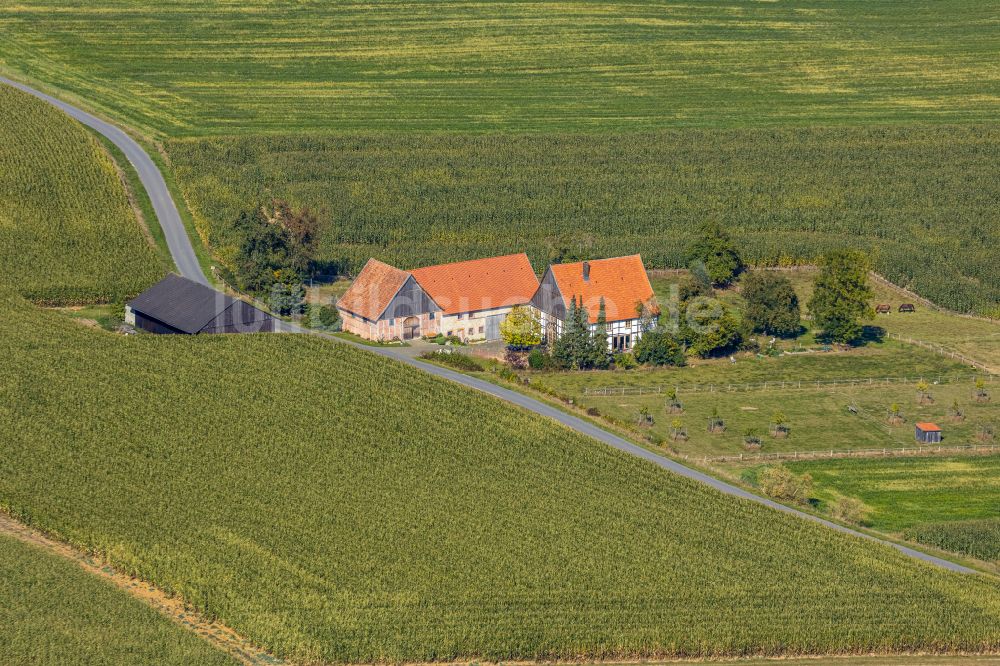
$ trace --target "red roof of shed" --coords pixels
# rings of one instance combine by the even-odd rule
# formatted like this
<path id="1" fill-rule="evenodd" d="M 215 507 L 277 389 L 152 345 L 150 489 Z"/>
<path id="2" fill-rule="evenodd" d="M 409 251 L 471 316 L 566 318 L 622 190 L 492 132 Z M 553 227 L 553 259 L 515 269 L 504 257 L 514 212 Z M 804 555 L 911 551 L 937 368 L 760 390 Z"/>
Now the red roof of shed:
<path id="1" fill-rule="evenodd" d="M 940 432 L 941 428 L 935 424 L 930 422 L 918 422 L 914 425 L 919 429 L 924 432 Z"/>

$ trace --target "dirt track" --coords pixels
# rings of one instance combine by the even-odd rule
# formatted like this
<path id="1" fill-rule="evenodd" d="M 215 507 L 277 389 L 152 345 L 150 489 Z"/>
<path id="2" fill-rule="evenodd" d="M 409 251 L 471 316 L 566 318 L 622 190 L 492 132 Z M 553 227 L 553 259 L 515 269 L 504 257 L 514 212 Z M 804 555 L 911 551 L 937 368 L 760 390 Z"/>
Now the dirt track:
<path id="1" fill-rule="evenodd" d="M 187 608 L 181 600 L 168 596 L 157 588 L 119 572 L 107 564 L 43 534 L 16 521 L 5 514 L 0 513 L 0 534 L 7 535 L 61 557 L 74 561 L 85 570 L 108 581 L 188 629 L 196 633 L 205 640 L 248 666 L 274 665 L 287 663 L 259 648 L 230 628 L 217 622 L 210 621 Z"/>

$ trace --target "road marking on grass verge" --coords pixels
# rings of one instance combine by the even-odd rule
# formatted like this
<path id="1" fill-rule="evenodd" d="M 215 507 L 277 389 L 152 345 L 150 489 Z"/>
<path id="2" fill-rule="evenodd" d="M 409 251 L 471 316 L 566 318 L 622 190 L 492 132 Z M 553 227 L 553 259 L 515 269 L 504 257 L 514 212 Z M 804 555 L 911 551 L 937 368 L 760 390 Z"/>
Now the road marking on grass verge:
<path id="1" fill-rule="evenodd" d="M 287 663 L 255 645 L 232 629 L 216 621 L 211 621 L 187 607 L 180 598 L 168 596 L 165 592 L 148 583 L 138 580 L 116 570 L 105 562 L 48 537 L 36 530 L 24 525 L 5 514 L 0 513 L 0 533 L 73 561 L 86 571 L 110 582 L 120 589 L 193 632 L 217 648 L 229 654 L 242 663 L 251 666 L 271 666 Z"/>

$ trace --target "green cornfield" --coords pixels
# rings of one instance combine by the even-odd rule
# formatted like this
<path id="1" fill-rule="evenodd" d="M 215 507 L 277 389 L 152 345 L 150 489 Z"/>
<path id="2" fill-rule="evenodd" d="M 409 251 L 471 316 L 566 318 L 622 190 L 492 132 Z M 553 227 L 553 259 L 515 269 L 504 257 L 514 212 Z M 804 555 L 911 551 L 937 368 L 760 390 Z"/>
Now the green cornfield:
<path id="1" fill-rule="evenodd" d="M 41 304 L 66 305 L 116 301 L 139 292 L 166 272 L 157 255 L 138 227 L 122 184 L 107 154 L 86 130 L 47 103 L 9 87 L 0 85 L 0 214 L 0 260 L 6 285 L 15 287 L 24 297 Z"/>
<path id="2" fill-rule="evenodd" d="M 345 272 L 355 271 L 372 255 L 404 267 L 526 250 L 539 270 L 545 265 L 550 247 L 564 243 L 592 258 L 641 252 L 649 268 L 685 266 L 685 247 L 702 221 L 716 218 L 728 227 L 749 261 L 762 264 L 811 262 L 829 248 L 855 246 L 872 254 L 877 271 L 946 307 L 960 311 L 993 311 L 1000 306 L 1000 273 L 997 269 L 1000 225 L 997 215 L 1000 185 L 1000 133 L 994 125 L 970 126 L 798 129 L 674 130 L 635 134 L 460 135 L 456 134 L 385 134 L 219 138 L 168 141 L 167 146 L 186 197 L 201 228 L 224 262 L 232 257 L 234 240 L 226 233 L 241 210 L 275 195 L 318 210 L 329 225 L 321 255 Z"/>
<path id="3" fill-rule="evenodd" d="M 144 336 L 125 338 L 82 328 L 69 319 L 7 299 L 0 320 L 0 357 L 18 371 L 0 374 L 0 462 L 0 506 L 22 519 L 103 555 L 121 568 L 174 593 L 282 656 L 352 662 L 470 659 L 524 659 L 970 650 L 1000 649 L 1000 596 L 995 579 L 951 574 L 879 546 L 708 489 L 488 397 L 363 351 L 313 338 L 271 335 L 222 337 Z"/>
<path id="4" fill-rule="evenodd" d="M 908 539 L 947 550 L 962 553 L 986 561 L 1000 562 L 1000 518 L 923 524 L 909 530 L 905 534 Z"/>
<path id="5" fill-rule="evenodd" d="M 232 666 L 234 662 L 185 629 L 175 624 L 138 600 L 132 599 L 109 584 L 84 571 L 74 563 L 5 535 L 0 535 L 0 632 L 1 662 L 7 664 L 72 664 L 82 666 L 127 666 L 141 664 Z"/>

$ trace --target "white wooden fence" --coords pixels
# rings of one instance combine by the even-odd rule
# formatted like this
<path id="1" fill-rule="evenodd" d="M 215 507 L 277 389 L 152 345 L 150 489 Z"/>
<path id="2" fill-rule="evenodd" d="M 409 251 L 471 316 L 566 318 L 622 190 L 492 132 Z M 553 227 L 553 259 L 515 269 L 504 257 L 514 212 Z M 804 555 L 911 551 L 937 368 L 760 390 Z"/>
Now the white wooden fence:
<path id="1" fill-rule="evenodd" d="M 843 450 L 832 450 L 789 452 L 749 453 L 725 456 L 683 456 L 687 459 L 710 463 L 756 462 L 798 460 L 887 457 L 963 454 L 989 455 L 1000 452 L 1000 445 L 990 444 L 943 446 L 939 445 L 930 446 L 894 448 Z"/>
<path id="2" fill-rule="evenodd" d="M 753 383 L 715 383 L 668 386 L 661 385 L 641 386 L 584 387 L 583 392 L 585 396 L 609 396 L 665 394 L 672 390 L 676 390 L 678 394 L 697 393 L 726 393 L 777 390 L 800 390 L 827 388 L 840 388 L 869 386 L 873 387 L 880 386 L 915 384 L 923 380 L 933 384 L 944 384 L 965 381 L 974 382 L 980 375 L 963 375 L 940 376 L 936 378 L 922 377 L 875 377 L 819 380 L 781 380 Z M 988 374 L 980 377 L 988 383 L 994 383 L 994 375 Z"/>

